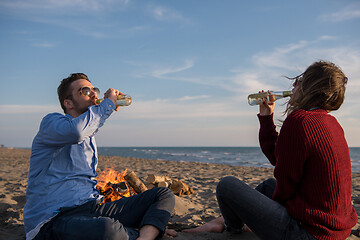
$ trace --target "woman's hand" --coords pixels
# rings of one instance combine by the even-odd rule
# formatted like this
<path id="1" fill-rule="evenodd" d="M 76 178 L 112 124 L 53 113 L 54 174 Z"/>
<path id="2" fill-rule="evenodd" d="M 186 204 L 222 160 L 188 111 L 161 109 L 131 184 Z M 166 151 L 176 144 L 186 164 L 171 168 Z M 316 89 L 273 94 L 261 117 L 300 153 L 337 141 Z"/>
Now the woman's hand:
<path id="1" fill-rule="evenodd" d="M 260 103 L 259 107 L 259 111 L 261 116 L 265 116 L 272 115 L 274 110 L 275 104 L 275 99 L 273 95 L 269 95 L 269 97 L 263 99 L 262 103 Z M 260 91 L 263 92 L 264 92 L 264 90 Z M 268 92 L 270 93 L 269 90 Z"/>

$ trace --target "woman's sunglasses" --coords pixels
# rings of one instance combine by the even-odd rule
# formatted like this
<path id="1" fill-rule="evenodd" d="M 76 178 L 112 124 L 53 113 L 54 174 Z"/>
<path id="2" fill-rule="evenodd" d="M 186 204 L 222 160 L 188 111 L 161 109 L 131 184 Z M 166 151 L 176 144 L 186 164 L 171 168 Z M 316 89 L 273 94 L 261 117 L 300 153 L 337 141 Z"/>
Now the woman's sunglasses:
<path id="1" fill-rule="evenodd" d="M 78 90 L 78 91 L 81 95 L 88 96 L 90 95 L 91 91 L 93 91 L 98 95 L 100 95 L 100 91 L 99 88 L 95 87 L 91 88 L 87 87 L 83 87 Z"/>

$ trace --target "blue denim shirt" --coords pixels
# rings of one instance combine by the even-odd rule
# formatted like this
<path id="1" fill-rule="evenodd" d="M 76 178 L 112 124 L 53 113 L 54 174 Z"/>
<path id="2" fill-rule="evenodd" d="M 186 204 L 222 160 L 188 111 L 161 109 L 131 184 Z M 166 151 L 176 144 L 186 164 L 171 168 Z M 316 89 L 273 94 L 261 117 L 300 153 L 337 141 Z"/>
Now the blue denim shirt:
<path id="1" fill-rule="evenodd" d="M 82 204 L 99 197 L 99 191 L 95 188 L 96 182 L 95 177 L 97 176 L 96 169 L 98 161 L 97 156 L 97 148 L 94 136 L 98 130 L 115 109 L 114 103 L 110 99 L 106 99 L 98 105 L 90 106 L 87 111 L 78 117 L 74 118 L 68 114 L 52 113 L 44 117 L 40 125 L 40 129 L 33 141 L 30 162 L 28 185 L 26 195 L 26 203 L 24 209 L 24 220 L 26 233 L 28 233 L 41 223 L 53 217 L 61 207 L 69 207 Z"/>

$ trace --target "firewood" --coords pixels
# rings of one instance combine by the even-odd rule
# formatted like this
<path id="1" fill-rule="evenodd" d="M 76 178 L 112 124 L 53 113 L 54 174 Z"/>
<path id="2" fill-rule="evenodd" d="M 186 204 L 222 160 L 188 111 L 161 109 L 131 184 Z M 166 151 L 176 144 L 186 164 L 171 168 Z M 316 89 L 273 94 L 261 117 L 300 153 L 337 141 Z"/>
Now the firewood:
<path id="1" fill-rule="evenodd" d="M 100 193 L 105 196 L 104 197 L 104 198 L 108 197 L 113 191 L 113 189 L 112 188 L 108 188 L 108 189 Z"/>
<path id="2" fill-rule="evenodd" d="M 146 184 L 146 187 L 149 189 L 155 188 L 156 187 L 155 184 L 153 184 L 149 183 L 151 184 Z"/>
<path id="3" fill-rule="evenodd" d="M 194 193 L 194 190 L 185 183 L 179 180 L 173 180 L 171 185 L 170 185 L 169 189 L 173 191 L 174 194 L 179 196 L 184 195 L 189 195 Z"/>
<path id="4" fill-rule="evenodd" d="M 172 180 L 167 176 L 162 176 L 151 174 L 149 174 L 146 180 L 146 181 L 149 185 L 150 183 L 153 184 L 161 182 L 168 182 Z"/>
<path id="5" fill-rule="evenodd" d="M 157 187 L 167 187 L 165 188 L 169 187 L 170 184 L 168 183 L 170 182 L 162 181 L 157 183 Z"/>
<path id="6" fill-rule="evenodd" d="M 146 186 L 144 184 L 136 175 L 133 171 L 128 171 L 124 178 L 125 178 L 133 189 L 138 193 L 144 192 L 144 191 L 148 190 Z"/>
<path id="7" fill-rule="evenodd" d="M 120 193 L 123 193 L 129 191 L 128 187 L 124 181 L 122 182 L 121 182 L 114 184 L 109 182 L 108 184 L 110 183 L 109 187 L 110 185 L 112 188 Z"/>

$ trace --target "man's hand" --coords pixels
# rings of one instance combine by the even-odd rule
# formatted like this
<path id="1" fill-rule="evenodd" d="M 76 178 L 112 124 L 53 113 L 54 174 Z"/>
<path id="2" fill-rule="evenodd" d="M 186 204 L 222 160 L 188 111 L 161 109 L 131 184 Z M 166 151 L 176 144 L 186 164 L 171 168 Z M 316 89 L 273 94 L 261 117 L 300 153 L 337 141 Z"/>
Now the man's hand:
<path id="1" fill-rule="evenodd" d="M 104 94 L 104 98 L 108 98 L 109 99 L 114 103 L 116 107 L 115 111 L 117 111 L 118 110 L 120 106 L 117 105 L 117 96 L 119 95 L 123 95 L 123 93 L 122 93 L 118 90 L 111 88 L 109 88 Z"/>
<path id="2" fill-rule="evenodd" d="M 263 99 L 262 103 L 260 103 L 259 107 L 260 115 L 263 116 L 267 116 L 273 114 L 274 109 L 275 105 L 275 99 L 273 95 L 269 95 L 269 97 Z M 263 89 L 262 92 L 264 92 Z"/>

